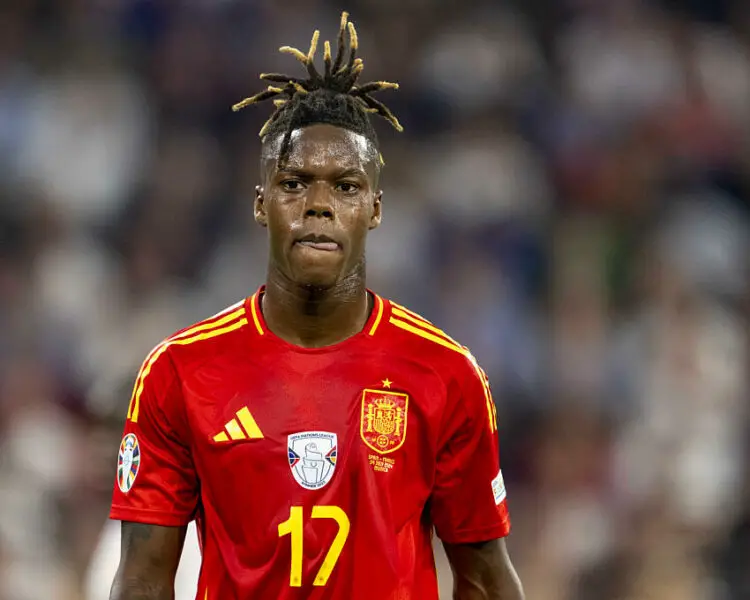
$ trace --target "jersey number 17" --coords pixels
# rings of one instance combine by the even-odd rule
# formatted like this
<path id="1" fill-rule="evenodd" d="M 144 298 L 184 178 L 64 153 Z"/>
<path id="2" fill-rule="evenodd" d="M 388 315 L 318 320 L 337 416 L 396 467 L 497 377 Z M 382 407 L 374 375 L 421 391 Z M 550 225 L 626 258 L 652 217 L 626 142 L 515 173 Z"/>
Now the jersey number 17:
<path id="1" fill-rule="evenodd" d="M 346 514 L 339 506 L 313 506 L 311 519 L 332 519 L 338 524 L 338 530 L 313 583 L 314 586 L 325 586 L 342 552 L 350 531 L 350 522 Z M 291 587 L 301 587 L 302 583 L 303 542 L 304 520 L 303 506 L 291 506 L 289 518 L 278 525 L 278 537 L 291 536 L 291 564 L 289 581 Z"/>

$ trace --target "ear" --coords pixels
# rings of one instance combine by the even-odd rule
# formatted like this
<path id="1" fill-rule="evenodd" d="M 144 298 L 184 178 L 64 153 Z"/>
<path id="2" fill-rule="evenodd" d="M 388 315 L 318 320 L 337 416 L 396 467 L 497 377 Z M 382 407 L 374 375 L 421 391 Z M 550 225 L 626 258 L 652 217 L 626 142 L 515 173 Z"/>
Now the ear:
<path id="1" fill-rule="evenodd" d="M 254 216 L 257 223 L 264 227 L 267 227 L 267 216 L 265 206 L 264 188 L 259 184 L 255 189 L 254 212 Z"/>
<path id="2" fill-rule="evenodd" d="M 382 197 L 383 193 L 381 189 L 374 195 L 373 212 L 370 221 L 369 230 L 372 230 L 376 228 L 380 225 L 382 218 Z"/>

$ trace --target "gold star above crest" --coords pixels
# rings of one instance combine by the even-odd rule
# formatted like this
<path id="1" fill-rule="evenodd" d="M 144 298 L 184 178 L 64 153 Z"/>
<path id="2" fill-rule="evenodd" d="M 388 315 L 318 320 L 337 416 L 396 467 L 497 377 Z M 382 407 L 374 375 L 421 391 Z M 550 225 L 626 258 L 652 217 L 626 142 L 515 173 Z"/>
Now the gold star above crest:
<path id="1" fill-rule="evenodd" d="M 391 388 L 392 382 L 387 378 L 381 381 L 384 388 L 389 389 Z"/>

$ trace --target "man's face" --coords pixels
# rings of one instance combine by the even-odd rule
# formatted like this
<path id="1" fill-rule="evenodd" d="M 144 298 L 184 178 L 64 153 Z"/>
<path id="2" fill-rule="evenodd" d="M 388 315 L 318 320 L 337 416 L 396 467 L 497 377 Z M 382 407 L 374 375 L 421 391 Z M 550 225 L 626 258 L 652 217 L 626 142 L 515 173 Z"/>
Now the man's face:
<path id="1" fill-rule="evenodd" d="M 366 138 L 343 128 L 321 124 L 298 129 L 292 135 L 291 151 L 285 164 L 279 166 L 277 160 L 280 138 L 265 145 L 261 167 L 263 183 L 256 191 L 255 220 L 269 230 L 270 253 L 272 262 L 281 273 L 297 284 L 328 289 L 356 271 L 363 262 L 367 232 L 379 225 L 381 218 L 381 192 L 375 190 L 378 172 L 378 153 Z"/>

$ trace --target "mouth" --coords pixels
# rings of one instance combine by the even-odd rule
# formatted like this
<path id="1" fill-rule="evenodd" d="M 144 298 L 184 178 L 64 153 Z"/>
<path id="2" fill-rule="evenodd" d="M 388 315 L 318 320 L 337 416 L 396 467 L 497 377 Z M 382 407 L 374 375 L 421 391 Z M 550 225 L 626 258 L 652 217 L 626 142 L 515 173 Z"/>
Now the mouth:
<path id="1" fill-rule="evenodd" d="M 295 244 L 300 246 L 326 252 L 334 252 L 341 249 L 341 245 L 333 239 L 325 235 L 309 234 L 295 241 Z"/>

